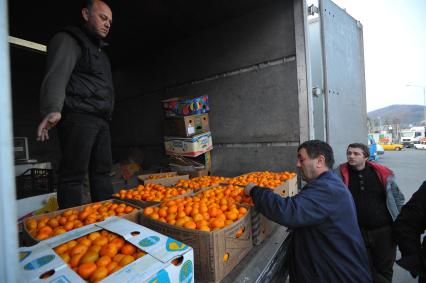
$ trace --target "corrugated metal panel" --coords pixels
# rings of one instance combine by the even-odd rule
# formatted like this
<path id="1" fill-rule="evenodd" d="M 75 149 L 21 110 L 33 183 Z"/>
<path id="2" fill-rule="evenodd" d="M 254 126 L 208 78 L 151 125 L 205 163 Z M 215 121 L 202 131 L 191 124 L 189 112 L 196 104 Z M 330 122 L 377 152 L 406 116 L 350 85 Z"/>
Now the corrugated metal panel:
<path id="1" fill-rule="evenodd" d="M 322 41 L 324 76 L 324 89 L 326 101 L 327 131 L 327 140 L 335 149 L 335 155 L 336 163 L 346 161 L 345 150 L 348 144 L 354 142 L 366 142 L 367 136 L 366 94 L 365 85 L 363 39 L 363 32 L 362 25 L 343 10 L 329 0 L 320 0 L 320 10 Z"/>

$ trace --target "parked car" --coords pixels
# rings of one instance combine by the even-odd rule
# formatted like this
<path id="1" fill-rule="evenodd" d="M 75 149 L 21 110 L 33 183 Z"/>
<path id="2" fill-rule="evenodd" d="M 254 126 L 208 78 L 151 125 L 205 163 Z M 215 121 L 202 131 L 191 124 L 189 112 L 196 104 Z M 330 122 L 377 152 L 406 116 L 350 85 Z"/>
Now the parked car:
<path id="1" fill-rule="evenodd" d="M 414 144 L 414 147 L 417 149 L 426 149 L 426 141 L 422 141 L 419 143 Z"/>
<path id="2" fill-rule="evenodd" d="M 386 150 L 394 150 L 398 151 L 403 149 L 404 146 L 401 144 L 397 143 L 393 144 L 395 143 L 392 143 L 388 144 L 382 144 L 383 149 Z"/>

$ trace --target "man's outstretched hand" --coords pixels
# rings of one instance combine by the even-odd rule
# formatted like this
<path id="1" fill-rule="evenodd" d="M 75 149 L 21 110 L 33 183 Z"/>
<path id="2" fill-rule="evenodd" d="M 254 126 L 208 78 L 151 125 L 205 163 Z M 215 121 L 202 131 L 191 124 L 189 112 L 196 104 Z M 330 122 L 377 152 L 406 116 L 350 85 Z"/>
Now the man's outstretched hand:
<path id="1" fill-rule="evenodd" d="M 61 117 L 61 113 L 59 112 L 52 112 L 45 116 L 45 117 L 39 125 L 38 127 L 37 134 L 37 141 L 42 141 L 42 142 L 49 139 L 48 131 L 52 128 L 56 126 L 56 124 L 60 121 Z"/>

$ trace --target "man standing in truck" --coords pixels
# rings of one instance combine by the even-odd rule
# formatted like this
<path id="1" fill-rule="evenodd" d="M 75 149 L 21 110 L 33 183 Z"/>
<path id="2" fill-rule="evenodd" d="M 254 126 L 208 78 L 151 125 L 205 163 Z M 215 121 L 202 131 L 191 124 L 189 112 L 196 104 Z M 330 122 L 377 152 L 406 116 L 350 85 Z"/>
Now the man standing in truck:
<path id="1" fill-rule="evenodd" d="M 109 175 L 112 163 L 109 125 L 114 105 L 114 92 L 110 62 L 103 49 L 107 44 L 103 41 L 108 35 L 112 22 L 112 11 L 104 1 L 96 0 L 87 0 L 82 10 L 82 25 L 68 27 L 59 32 L 53 37 L 48 46 L 47 65 L 47 71 L 41 87 L 40 108 L 43 119 L 39 125 L 37 133 L 39 142 L 49 139 L 48 131 L 57 125 L 62 156 L 59 171 L 58 201 L 61 209 L 81 205 L 83 183 L 86 173 L 89 172 L 90 189 L 92 201 L 100 201 L 110 198 L 113 192 Z"/>
<path id="2" fill-rule="evenodd" d="M 349 192 L 341 180 L 330 170 L 334 163 L 333 149 L 326 143 L 318 140 L 311 140 L 299 145 L 297 165 L 303 178 L 307 183 L 296 196 L 283 198 L 269 189 L 250 184 L 245 187 L 245 194 L 252 197 L 255 208 L 265 216 L 271 220 L 292 229 L 292 241 L 290 253 L 290 282 L 372 282 L 366 249 L 356 219 L 356 212 L 353 200 Z"/>
<path id="3" fill-rule="evenodd" d="M 373 282 L 392 282 L 393 268 L 396 256 L 396 243 L 393 238 L 392 233 L 392 223 L 397 217 L 404 203 L 404 197 L 395 182 L 395 177 L 392 171 L 388 168 L 379 164 L 368 161 L 369 153 L 369 149 L 365 144 L 357 143 L 353 143 L 348 146 L 347 151 L 347 162 L 340 165 L 336 173 L 340 176 L 352 195 L 355 203 L 359 225 L 368 253 L 372 268 Z"/>

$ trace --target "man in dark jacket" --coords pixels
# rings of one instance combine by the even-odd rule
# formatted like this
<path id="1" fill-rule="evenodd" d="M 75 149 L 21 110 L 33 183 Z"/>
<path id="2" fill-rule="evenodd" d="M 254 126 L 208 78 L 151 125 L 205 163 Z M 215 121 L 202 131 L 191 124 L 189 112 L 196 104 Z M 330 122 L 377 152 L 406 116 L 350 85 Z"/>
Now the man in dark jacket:
<path id="1" fill-rule="evenodd" d="M 399 215 L 393 225 L 393 232 L 402 256 L 397 262 L 400 266 L 409 271 L 415 277 L 419 276 L 419 283 L 426 283 L 426 242 L 424 237 L 421 245 L 421 235 L 426 231 L 426 180 L 403 207 Z"/>
<path id="2" fill-rule="evenodd" d="M 348 146 L 347 151 L 347 162 L 340 165 L 336 173 L 340 176 L 354 198 L 359 226 L 368 252 L 372 269 L 373 282 L 382 283 L 392 282 L 393 271 L 396 255 L 396 244 L 393 238 L 391 225 L 398 215 L 404 202 L 404 197 L 397 186 L 393 172 L 388 168 L 382 165 L 368 161 L 369 155 L 369 150 L 367 145 L 360 143 L 353 143 Z"/>
<path id="3" fill-rule="evenodd" d="M 41 99 L 40 108 L 43 119 L 38 128 L 38 140 L 43 141 L 49 138 L 48 131 L 57 125 L 62 156 L 59 171 L 58 201 L 61 208 L 81 205 L 83 181 L 87 172 L 89 173 L 90 188 L 92 201 L 98 201 L 110 198 L 113 191 L 109 175 L 112 163 L 109 125 L 114 103 L 114 91 L 109 59 L 102 49 L 106 44 L 103 40 L 108 34 L 112 21 L 112 11 L 105 2 L 98 0 L 88 0 L 82 11 L 83 25 L 65 28 L 54 36 L 48 45 L 47 70 L 41 88 Z"/>
<path id="4" fill-rule="evenodd" d="M 297 166 L 300 170 L 302 177 L 307 183 L 296 196 L 283 198 L 269 189 L 259 187 L 249 184 L 244 192 L 252 197 L 255 208 L 268 218 L 293 230 L 290 264 L 290 282 L 371 282 L 371 277 L 366 249 L 357 224 L 355 207 L 351 195 L 340 179 L 331 171 L 334 161 L 332 148 L 326 143 L 318 140 L 312 140 L 299 145 Z"/>

